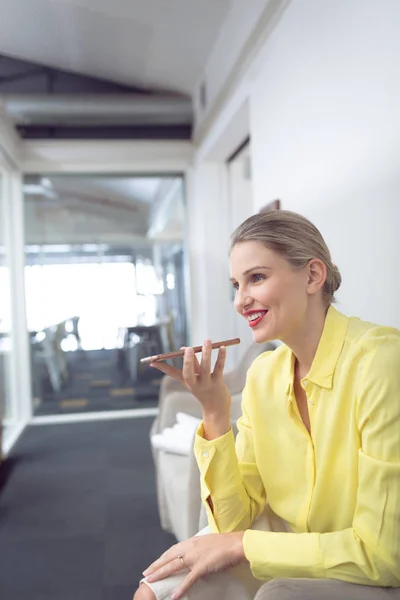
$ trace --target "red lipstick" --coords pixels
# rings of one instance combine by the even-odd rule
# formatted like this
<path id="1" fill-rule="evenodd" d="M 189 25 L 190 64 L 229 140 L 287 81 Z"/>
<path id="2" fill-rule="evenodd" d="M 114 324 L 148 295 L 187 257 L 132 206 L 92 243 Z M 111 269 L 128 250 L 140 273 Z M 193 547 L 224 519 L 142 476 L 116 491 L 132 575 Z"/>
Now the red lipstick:
<path id="1" fill-rule="evenodd" d="M 248 320 L 249 325 L 252 329 L 253 328 L 258 325 L 268 312 L 267 310 L 251 310 L 253 311 L 248 311 L 243 315 L 248 318 L 251 315 L 256 314 L 260 314 L 260 316 L 252 320 Z"/>

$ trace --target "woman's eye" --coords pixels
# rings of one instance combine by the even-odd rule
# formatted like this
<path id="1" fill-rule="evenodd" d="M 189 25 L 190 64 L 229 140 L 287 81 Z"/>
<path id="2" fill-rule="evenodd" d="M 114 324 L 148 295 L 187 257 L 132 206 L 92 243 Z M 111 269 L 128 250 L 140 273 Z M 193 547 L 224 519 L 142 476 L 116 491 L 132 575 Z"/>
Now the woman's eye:
<path id="1" fill-rule="evenodd" d="M 261 274 L 255 273 L 251 275 L 251 281 L 255 283 L 261 281 L 265 279 L 265 276 Z"/>
<path id="2" fill-rule="evenodd" d="M 238 290 L 239 286 L 240 285 L 236 282 L 237 283 L 232 283 L 233 288 L 236 290 Z"/>

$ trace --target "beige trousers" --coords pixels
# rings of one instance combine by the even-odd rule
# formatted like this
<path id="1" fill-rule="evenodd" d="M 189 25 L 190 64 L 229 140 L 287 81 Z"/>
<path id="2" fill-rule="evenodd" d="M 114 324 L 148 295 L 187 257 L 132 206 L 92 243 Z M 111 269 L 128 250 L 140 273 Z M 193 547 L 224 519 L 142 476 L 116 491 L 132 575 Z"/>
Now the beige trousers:
<path id="1" fill-rule="evenodd" d="M 294 578 L 286 579 L 273 579 L 266 583 L 254 578 L 247 562 L 224 572 L 208 575 L 200 580 L 188 591 L 183 600 L 400 600 L 400 588 L 387 588 L 371 586 L 358 585 L 335 580 L 301 579 Z M 291 532 L 288 524 L 273 513 L 267 505 L 266 511 L 253 523 L 252 529 L 268 531 Z M 185 571 L 176 575 L 155 583 L 146 583 L 154 592 L 157 600 L 169 600 L 173 592 L 186 576 Z M 201 531 L 197 535 L 207 534 L 211 531 L 207 527 Z"/>

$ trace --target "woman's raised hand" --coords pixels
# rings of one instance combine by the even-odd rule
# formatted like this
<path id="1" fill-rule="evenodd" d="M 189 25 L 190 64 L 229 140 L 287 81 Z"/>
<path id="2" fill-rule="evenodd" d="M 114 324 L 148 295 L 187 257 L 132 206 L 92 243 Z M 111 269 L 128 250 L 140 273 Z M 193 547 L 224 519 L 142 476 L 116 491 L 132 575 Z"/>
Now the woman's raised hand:
<path id="1" fill-rule="evenodd" d="M 203 345 L 201 362 L 199 362 L 192 348 L 188 347 L 185 350 L 182 371 L 179 369 L 161 361 L 154 361 L 150 366 L 158 369 L 181 383 L 195 396 L 202 406 L 204 415 L 211 417 L 220 417 L 229 415 L 231 400 L 229 391 L 224 382 L 223 373 L 226 356 L 226 348 L 222 346 L 219 349 L 217 359 L 214 366 L 214 370 L 211 373 L 211 364 L 212 344 L 211 340 L 205 340 Z"/>

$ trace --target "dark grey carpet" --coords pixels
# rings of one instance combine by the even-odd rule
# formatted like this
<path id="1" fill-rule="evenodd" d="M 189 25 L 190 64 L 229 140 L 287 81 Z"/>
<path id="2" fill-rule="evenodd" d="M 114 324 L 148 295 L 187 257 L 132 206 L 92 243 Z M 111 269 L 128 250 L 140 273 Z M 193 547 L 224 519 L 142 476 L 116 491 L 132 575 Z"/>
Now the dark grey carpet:
<path id="1" fill-rule="evenodd" d="M 66 353 L 69 376 L 59 392 L 54 392 L 51 387 L 47 372 L 43 364 L 35 365 L 35 384 L 34 395 L 41 401 L 34 408 L 36 416 L 74 413 L 80 413 L 156 407 L 158 403 L 159 389 L 162 373 L 143 364 L 137 379 L 133 382 L 130 376 L 125 354 L 119 349 L 112 350 L 80 351 Z"/>
<path id="2" fill-rule="evenodd" d="M 31 426 L 23 433 L 12 454 L 0 468 L 0 600 L 131 600 L 143 570 L 176 540 L 160 529 L 156 504 L 153 464 L 148 440 L 151 418 L 123 420 L 62 425 Z"/>

